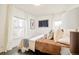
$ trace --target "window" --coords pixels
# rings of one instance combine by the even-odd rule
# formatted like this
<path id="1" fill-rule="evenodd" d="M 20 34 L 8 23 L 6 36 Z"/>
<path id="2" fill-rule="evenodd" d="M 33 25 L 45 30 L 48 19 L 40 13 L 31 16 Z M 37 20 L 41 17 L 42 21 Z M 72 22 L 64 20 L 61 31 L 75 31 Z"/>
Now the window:
<path id="1" fill-rule="evenodd" d="M 13 17 L 12 22 L 12 31 L 13 39 L 15 39 L 24 38 L 25 30 L 25 20 L 21 18 L 17 17 Z"/>
<path id="2" fill-rule="evenodd" d="M 53 28 L 56 29 L 58 29 L 62 27 L 62 21 L 55 21 L 53 24 Z"/>
<path id="3" fill-rule="evenodd" d="M 57 21 L 53 24 L 58 27 L 61 26 L 62 22 L 63 21 Z"/>
<path id="4" fill-rule="evenodd" d="M 9 37 L 8 44 L 8 48 L 12 48 L 18 46 L 18 45 L 23 38 L 24 40 L 26 33 L 25 35 L 26 31 L 26 26 L 27 28 L 26 20 L 22 18 L 14 16 L 13 16 L 11 21 L 10 24 L 11 22 L 10 27 Z"/>

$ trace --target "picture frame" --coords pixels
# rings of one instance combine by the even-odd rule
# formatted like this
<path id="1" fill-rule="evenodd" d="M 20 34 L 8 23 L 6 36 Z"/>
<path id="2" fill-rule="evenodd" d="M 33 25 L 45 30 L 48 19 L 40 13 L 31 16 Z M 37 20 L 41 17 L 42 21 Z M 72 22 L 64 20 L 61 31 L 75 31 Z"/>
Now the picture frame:
<path id="1" fill-rule="evenodd" d="M 30 29 L 35 29 L 35 20 L 34 19 L 30 19 Z"/>

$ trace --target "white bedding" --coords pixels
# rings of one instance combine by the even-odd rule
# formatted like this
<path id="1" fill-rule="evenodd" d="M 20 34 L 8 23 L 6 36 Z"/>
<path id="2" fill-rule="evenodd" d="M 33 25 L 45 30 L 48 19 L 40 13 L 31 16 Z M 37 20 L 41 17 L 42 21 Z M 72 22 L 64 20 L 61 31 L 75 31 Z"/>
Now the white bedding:
<path id="1" fill-rule="evenodd" d="M 30 38 L 29 41 L 29 45 L 28 49 L 33 50 L 31 51 L 35 52 L 35 41 L 41 38 L 42 37 L 44 37 L 44 34 L 40 35 L 39 35 L 35 37 Z M 61 52 L 60 50 L 61 55 L 71 55 L 70 49 L 68 48 L 61 47 Z M 66 37 L 65 39 L 67 40 L 69 38 Z M 64 40 L 64 39 L 63 38 L 63 40 Z M 60 39 L 60 41 L 61 41 L 61 40 Z M 26 50 L 26 49 L 25 48 L 25 50 Z"/>
<path id="2" fill-rule="evenodd" d="M 33 51 L 34 53 L 35 51 L 35 41 L 41 38 L 42 37 L 44 37 L 44 34 L 37 36 L 30 39 L 29 40 L 29 49 Z"/>

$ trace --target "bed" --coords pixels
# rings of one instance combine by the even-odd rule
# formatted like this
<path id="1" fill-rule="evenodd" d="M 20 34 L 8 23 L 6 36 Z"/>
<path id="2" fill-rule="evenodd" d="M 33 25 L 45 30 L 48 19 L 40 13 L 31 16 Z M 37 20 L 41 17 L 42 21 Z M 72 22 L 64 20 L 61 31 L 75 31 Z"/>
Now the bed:
<path id="1" fill-rule="evenodd" d="M 39 35 L 35 37 L 29 38 L 29 45 L 28 49 L 33 50 L 31 51 L 35 52 L 35 49 L 40 51 L 41 52 L 52 54 L 62 54 L 67 55 L 65 54 L 70 55 L 71 55 L 70 48 L 70 31 L 74 31 L 74 29 L 59 29 L 57 30 L 53 31 L 55 32 L 51 31 L 48 33 Z M 50 38 L 53 36 L 54 39 L 50 40 Z M 49 40 L 48 38 L 49 37 Z"/>
<path id="2" fill-rule="evenodd" d="M 56 42 L 54 40 L 50 40 L 41 38 L 41 39 L 36 40 L 36 42 L 35 49 L 40 51 L 41 52 L 42 52 L 54 55 L 60 55 L 61 53 L 61 49 L 62 47 L 66 48 L 70 48 L 70 46 L 69 45 Z"/>
<path id="3" fill-rule="evenodd" d="M 27 48 L 24 49 L 28 51 L 29 49 L 33 51 L 34 53 L 36 49 L 37 50 L 41 52 L 50 54 L 54 55 L 58 55 L 63 54 L 64 51 L 64 55 L 66 50 L 67 50 L 71 51 L 69 50 L 70 46 L 70 45 L 65 44 L 58 42 L 53 41 L 55 40 L 50 40 L 45 38 L 44 35 L 39 35 L 39 36 L 31 38 L 30 38 L 28 42 L 29 42 L 28 46 L 29 45 Z M 67 51 L 67 54 L 69 54 L 71 53 Z M 25 45 L 27 45 L 26 43 Z M 21 48 L 22 48 L 22 47 L 21 46 Z"/>

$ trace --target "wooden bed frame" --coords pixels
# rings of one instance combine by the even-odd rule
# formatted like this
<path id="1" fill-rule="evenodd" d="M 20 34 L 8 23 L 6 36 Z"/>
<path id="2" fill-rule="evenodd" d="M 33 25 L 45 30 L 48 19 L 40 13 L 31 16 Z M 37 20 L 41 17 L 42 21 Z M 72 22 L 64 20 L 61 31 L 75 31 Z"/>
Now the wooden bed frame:
<path id="1" fill-rule="evenodd" d="M 37 40 L 36 39 L 35 48 L 35 49 L 40 51 L 41 52 L 42 52 L 54 55 L 60 55 L 61 46 L 62 47 L 71 48 L 69 47 L 71 46 L 63 44 L 55 42 L 54 40 L 50 40 L 42 38 L 41 38 Z"/>

